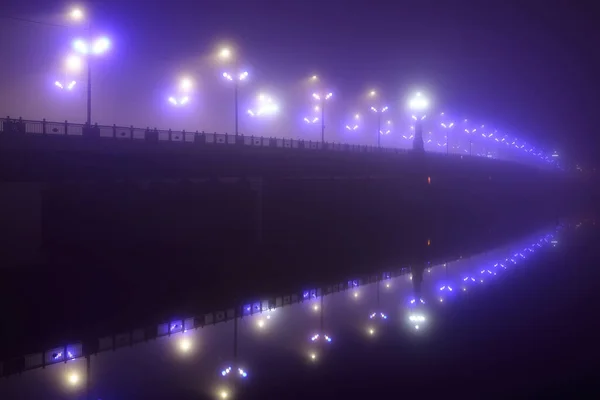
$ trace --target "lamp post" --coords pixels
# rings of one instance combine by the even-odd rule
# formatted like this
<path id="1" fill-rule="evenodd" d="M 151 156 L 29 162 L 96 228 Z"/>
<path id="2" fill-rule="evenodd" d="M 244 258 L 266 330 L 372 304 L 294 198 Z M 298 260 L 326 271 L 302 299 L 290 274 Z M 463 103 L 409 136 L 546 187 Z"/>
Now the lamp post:
<path id="1" fill-rule="evenodd" d="M 234 83 L 234 102 L 235 124 L 235 135 L 238 136 L 238 123 L 239 119 L 238 100 L 239 83 L 247 79 L 249 74 L 245 71 L 240 72 L 239 69 L 238 59 L 230 48 L 222 48 L 219 53 L 219 58 L 223 60 L 228 61 L 233 59 L 234 63 L 234 72 L 231 74 L 225 71 L 222 75 L 224 78 Z"/>
<path id="2" fill-rule="evenodd" d="M 330 99 L 332 97 L 332 93 L 313 93 L 313 98 L 319 101 L 321 113 L 321 141 L 323 145 L 325 141 L 325 139 L 324 141 L 325 135 L 325 106 L 326 100 Z"/>
<path id="3" fill-rule="evenodd" d="M 445 129 L 446 137 L 446 142 L 447 154 L 449 154 L 449 141 L 450 129 L 454 127 L 454 122 L 450 122 L 446 123 L 441 123 L 441 126 Z"/>
<path id="4" fill-rule="evenodd" d="M 91 31 L 91 19 L 87 18 L 83 10 L 79 8 L 75 8 L 70 11 L 69 16 L 70 19 L 75 22 L 83 22 L 87 20 L 87 40 L 82 39 L 78 39 L 73 42 L 74 49 L 85 56 L 87 64 L 87 113 L 86 124 L 91 127 L 92 93 L 91 56 L 94 55 L 100 55 L 109 50 L 110 46 L 110 40 L 105 37 L 92 38 Z"/>
<path id="5" fill-rule="evenodd" d="M 415 136 L 413 142 L 413 150 L 423 152 L 424 150 L 424 144 L 422 134 L 422 120 L 426 118 L 425 112 L 429 105 L 429 101 L 423 96 L 421 92 L 417 92 L 413 98 L 409 102 L 409 107 L 413 114 L 413 119 L 415 119 Z"/>
<path id="6" fill-rule="evenodd" d="M 377 143 L 378 147 L 381 147 L 381 138 L 382 134 L 381 125 L 381 120 L 382 114 L 388 110 L 387 106 L 379 108 L 371 107 L 371 110 L 377 114 L 378 120 L 378 124 L 377 133 L 378 131 L 377 139 Z"/>
<path id="7" fill-rule="evenodd" d="M 383 106 L 379 105 L 381 106 L 372 106 L 370 107 L 371 111 L 372 111 L 377 114 L 378 119 L 377 136 L 377 146 L 381 148 L 381 138 L 382 134 L 381 123 L 382 114 L 388 110 L 388 106 Z M 369 98 L 373 99 L 377 99 L 379 94 L 376 90 L 371 90 L 368 95 Z"/>

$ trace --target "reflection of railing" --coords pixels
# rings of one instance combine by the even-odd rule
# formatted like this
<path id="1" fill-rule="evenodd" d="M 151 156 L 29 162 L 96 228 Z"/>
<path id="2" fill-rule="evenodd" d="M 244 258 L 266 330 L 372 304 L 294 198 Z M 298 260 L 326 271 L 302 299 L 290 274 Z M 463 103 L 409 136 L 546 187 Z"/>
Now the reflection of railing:
<path id="1" fill-rule="evenodd" d="M 94 125 L 90 126 L 66 122 L 32 121 L 7 117 L 0 120 L 0 133 L 35 135 L 78 136 L 119 140 L 126 140 L 150 142 L 176 142 L 213 145 L 232 145 L 277 148 L 312 150 L 322 149 L 331 151 L 369 153 L 373 152 L 384 153 L 407 153 L 409 150 L 398 148 L 387 148 L 363 145 L 337 143 L 279 138 L 211 133 L 179 131 L 129 127 Z"/>
<path id="2" fill-rule="evenodd" d="M 54 347 L 45 351 L 22 356 L 0 363 L 0 377 L 16 374 L 26 371 L 45 367 L 51 365 L 76 359 L 106 351 L 111 351 L 161 337 L 169 336 L 180 332 L 241 318 L 273 309 L 287 306 L 304 301 L 309 301 L 317 297 L 324 296 L 378 281 L 410 273 L 410 267 L 405 267 L 395 271 L 369 276 L 362 279 L 356 279 L 338 283 L 319 288 L 304 290 L 283 296 L 274 297 L 264 300 L 251 302 L 237 307 L 211 312 L 201 316 L 179 319 L 100 338 L 92 342 L 84 341 L 85 345 L 81 342 Z"/>

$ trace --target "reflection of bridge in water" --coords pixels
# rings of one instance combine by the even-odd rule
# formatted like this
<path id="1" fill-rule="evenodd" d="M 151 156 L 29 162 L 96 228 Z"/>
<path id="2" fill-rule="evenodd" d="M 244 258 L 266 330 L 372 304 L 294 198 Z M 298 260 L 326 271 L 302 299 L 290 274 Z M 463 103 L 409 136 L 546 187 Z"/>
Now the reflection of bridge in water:
<path id="1" fill-rule="evenodd" d="M 284 352 L 290 357 L 306 360 L 306 364 L 316 364 L 358 332 L 368 340 L 375 340 L 382 334 L 400 329 L 420 335 L 427 335 L 428 326 L 453 303 L 529 264 L 538 251 L 556 246 L 562 236 L 557 228 L 532 234 L 511 244 L 477 255 L 435 265 L 428 263 L 312 288 L 306 288 L 287 295 L 248 302 L 196 317 L 176 318 L 168 322 L 130 331 L 49 349 L 42 353 L 32 354 L 4 363 L 1 372 L 6 375 L 27 370 L 36 370 L 0 381 L 0 393 L 7 398 L 41 398 L 42 394 L 54 398 L 78 398 L 85 391 L 89 398 L 115 398 L 131 393 L 144 397 L 147 391 L 148 396 L 172 396 L 180 390 L 201 395 L 230 396 L 243 389 L 242 382 L 262 370 L 266 364 L 273 368 L 274 354 Z M 167 387 L 148 386 L 149 381 L 157 382 L 179 377 Z M 278 379 L 278 372 L 269 370 L 271 379 Z"/>

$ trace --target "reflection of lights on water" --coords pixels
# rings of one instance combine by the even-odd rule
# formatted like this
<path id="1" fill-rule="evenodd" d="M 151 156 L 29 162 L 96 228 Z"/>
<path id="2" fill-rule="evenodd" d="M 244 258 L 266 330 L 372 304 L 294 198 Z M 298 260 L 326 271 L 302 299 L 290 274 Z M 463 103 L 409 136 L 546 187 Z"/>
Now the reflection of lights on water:
<path id="1" fill-rule="evenodd" d="M 410 315 L 409 318 L 410 321 L 413 322 L 424 322 L 426 319 L 426 317 L 421 315 Z"/>
<path id="2" fill-rule="evenodd" d="M 192 345 L 191 342 L 192 341 L 188 338 L 184 338 L 179 341 L 179 348 L 182 352 L 186 352 L 190 350 Z"/>
<path id="3" fill-rule="evenodd" d="M 78 374 L 74 372 L 72 373 L 70 373 L 67 378 L 69 384 L 73 386 L 77 385 L 79 382 L 80 378 Z"/>

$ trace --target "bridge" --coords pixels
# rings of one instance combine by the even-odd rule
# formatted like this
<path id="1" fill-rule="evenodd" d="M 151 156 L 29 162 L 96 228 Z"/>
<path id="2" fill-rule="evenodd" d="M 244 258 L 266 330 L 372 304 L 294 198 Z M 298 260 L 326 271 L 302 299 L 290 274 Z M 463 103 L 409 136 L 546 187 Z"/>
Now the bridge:
<path id="1" fill-rule="evenodd" d="M 86 248 L 91 243 L 128 247 L 135 243 L 159 247 L 169 243 L 178 247 L 195 246 L 200 240 L 213 246 L 231 242 L 252 243 L 342 243 L 346 231 L 372 231 L 373 227 L 403 224 L 461 223 L 462 218 L 490 220 L 513 208 L 516 215 L 522 212 L 524 202 L 537 203 L 535 213 L 555 212 L 559 202 L 569 202 L 565 193 L 577 192 L 573 188 L 564 190 L 571 182 L 554 169 L 545 169 L 486 157 L 418 151 L 426 146 L 416 145 L 415 150 L 265 137 L 79 124 L 6 118 L 0 122 L 0 183 L 2 198 L 3 241 L 14 251 L 10 258 L 23 263 L 41 248 Z M 418 127 L 413 140 L 424 140 Z M 385 235 L 381 230 L 371 235 Z"/>

